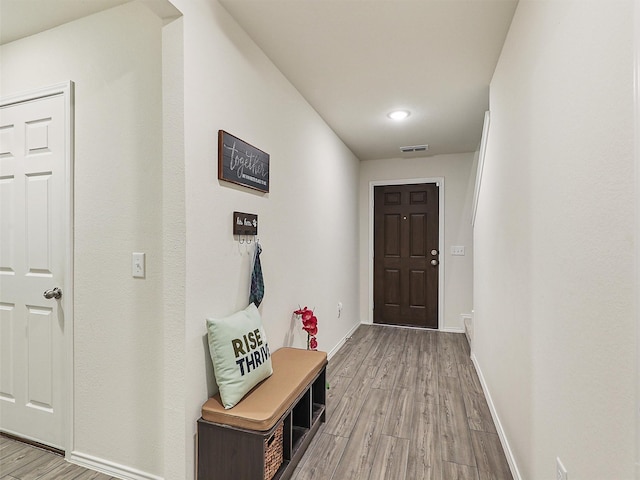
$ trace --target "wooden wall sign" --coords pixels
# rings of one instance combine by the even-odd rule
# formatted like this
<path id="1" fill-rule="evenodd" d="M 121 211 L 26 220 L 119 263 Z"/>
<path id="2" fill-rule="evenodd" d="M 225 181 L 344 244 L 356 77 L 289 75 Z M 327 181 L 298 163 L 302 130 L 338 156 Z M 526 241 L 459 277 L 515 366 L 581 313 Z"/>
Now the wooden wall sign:
<path id="1" fill-rule="evenodd" d="M 240 212 L 233 212 L 234 221 L 233 230 L 233 235 L 250 235 L 254 236 L 257 235 L 258 229 L 258 216 L 255 214 L 251 214 Z"/>
<path id="2" fill-rule="evenodd" d="M 269 164 L 270 158 L 269 154 L 264 152 L 236 137 L 222 130 L 219 130 L 218 141 L 218 179 L 227 181 L 241 185 L 264 192 L 269 192 Z"/>

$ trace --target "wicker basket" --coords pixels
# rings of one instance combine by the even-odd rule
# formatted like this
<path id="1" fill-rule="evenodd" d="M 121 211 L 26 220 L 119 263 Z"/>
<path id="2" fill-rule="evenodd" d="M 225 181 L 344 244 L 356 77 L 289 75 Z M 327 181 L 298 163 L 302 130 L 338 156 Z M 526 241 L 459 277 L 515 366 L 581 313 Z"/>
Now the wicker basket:
<path id="1" fill-rule="evenodd" d="M 264 440 L 265 463 L 264 474 L 264 480 L 271 480 L 278 470 L 283 462 L 283 423 L 281 423 L 271 437 L 271 438 Z"/>

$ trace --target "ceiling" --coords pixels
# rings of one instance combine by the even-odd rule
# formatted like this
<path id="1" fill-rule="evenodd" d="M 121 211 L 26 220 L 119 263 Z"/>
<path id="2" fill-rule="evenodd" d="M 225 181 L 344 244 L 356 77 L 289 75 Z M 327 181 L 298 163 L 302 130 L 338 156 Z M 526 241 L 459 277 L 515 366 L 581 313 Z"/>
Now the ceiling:
<path id="1" fill-rule="evenodd" d="M 404 154 L 398 149 L 403 146 L 429 144 L 428 155 L 475 151 L 480 140 L 484 113 L 488 106 L 489 84 L 518 0 L 220 0 L 220 2 L 360 160 L 401 157 L 424 156 L 425 152 Z M 0 0 L 0 45 L 123 3 L 129 0 Z M 406 109 L 412 113 L 405 121 L 393 121 L 385 115 L 393 109 Z"/>
<path id="2" fill-rule="evenodd" d="M 424 153 L 401 154 L 400 146 L 429 144 L 429 155 L 475 151 L 480 141 L 484 114 L 488 107 L 489 84 L 517 4 L 517 0 L 219 0 L 222 4 L 360 160 L 414 156 L 424 156 Z M 391 120 L 385 115 L 395 109 L 407 109 L 412 114 L 402 122 Z"/>
<path id="3" fill-rule="evenodd" d="M 130 1 L 131 0 L 0 0 L 0 45 L 44 31 L 69 22 Z"/>

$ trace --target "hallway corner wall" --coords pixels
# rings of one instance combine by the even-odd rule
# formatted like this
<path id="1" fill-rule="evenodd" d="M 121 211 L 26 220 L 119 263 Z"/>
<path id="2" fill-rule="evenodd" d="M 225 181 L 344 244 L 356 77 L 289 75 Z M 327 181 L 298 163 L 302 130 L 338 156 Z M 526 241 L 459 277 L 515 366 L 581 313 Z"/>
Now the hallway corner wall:
<path id="1" fill-rule="evenodd" d="M 440 306 L 443 311 L 443 329 L 453 331 L 464 331 L 460 315 L 471 312 L 473 289 L 473 247 L 471 221 L 472 194 L 475 175 L 474 165 L 474 153 L 462 153 L 419 158 L 371 160 L 361 162 L 359 178 L 359 216 L 360 274 L 359 295 L 361 322 L 371 322 L 370 289 L 373 281 L 370 275 L 370 186 L 371 181 L 388 181 L 443 177 L 445 181 L 445 220 L 444 245 L 440 246 L 441 257 L 445 259 L 444 287 L 444 305 Z M 465 256 L 452 256 L 449 249 L 453 245 L 465 246 Z"/>
<path id="2" fill-rule="evenodd" d="M 359 322 L 358 287 L 358 181 L 359 161 L 219 3 L 206 0 L 173 0 L 174 5 L 183 13 L 184 45 L 184 119 L 186 240 L 185 286 L 184 365 L 185 419 L 186 479 L 193 478 L 195 458 L 195 427 L 203 404 L 212 391 L 212 369 L 207 344 L 205 318 L 226 316 L 247 306 L 254 244 L 240 244 L 233 234 L 233 211 L 258 214 L 258 235 L 262 248 L 261 261 L 265 285 L 265 295 L 260 308 L 271 352 L 282 346 L 306 347 L 306 336 L 291 313 L 300 306 L 315 308 L 319 330 L 318 336 L 319 350 L 331 351 Z M 270 154 L 270 192 L 262 193 L 218 179 L 218 132 L 220 128 Z M 344 306 L 339 317 L 337 308 L 338 301 Z"/>
<path id="3" fill-rule="evenodd" d="M 555 478 L 556 458 L 561 458 L 570 478 L 631 480 L 634 476 L 636 355 L 635 332 L 634 224 L 633 91 L 633 2 L 624 0 L 577 2 L 520 0 L 492 81 L 490 93 L 491 124 L 474 232 L 474 352 L 509 447 L 509 453 L 522 479 Z"/>
<path id="4" fill-rule="evenodd" d="M 162 138 L 161 19 L 139 2 L 131 2 L 2 46 L 2 96 L 68 80 L 75 81 L 74 276 L 74 406 L 72 459 L 90 464 L 104 465 L 153 478 L 163 474 L 163 431 L 162 412 L 163 383 L 162 272 Z M 134 279 L 131 274 L 131 252 L 144 252 L 146 256 L 146 278 Z"/>

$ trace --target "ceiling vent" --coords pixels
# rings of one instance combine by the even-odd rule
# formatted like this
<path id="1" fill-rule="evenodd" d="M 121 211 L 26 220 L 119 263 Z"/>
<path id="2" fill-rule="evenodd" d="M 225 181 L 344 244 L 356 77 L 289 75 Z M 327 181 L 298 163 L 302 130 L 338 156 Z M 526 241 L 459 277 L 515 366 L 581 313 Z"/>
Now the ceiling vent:
<path id="1" fill-rule="evenodd" d="M 426 145 L 422 145 L 406 146 L 400 147 L 401 152 L 406 153 L 427 151 L 429 147 L 429 146 L 425 144 Z"/>

